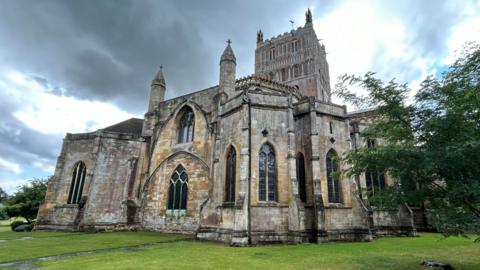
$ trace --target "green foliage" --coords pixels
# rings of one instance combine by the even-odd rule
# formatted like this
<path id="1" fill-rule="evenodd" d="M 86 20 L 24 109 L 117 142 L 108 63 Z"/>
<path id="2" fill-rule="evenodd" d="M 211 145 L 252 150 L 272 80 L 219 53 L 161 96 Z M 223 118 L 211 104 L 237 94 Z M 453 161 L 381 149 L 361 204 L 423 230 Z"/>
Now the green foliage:
<path id="1" fill-rule="evenodd" d="M 0 204 L 4 202 L 8 197 L 8 195 L 0 186 Z"/>
<path id="2" fill-rule="evenodd" d="M 8 198 L 5 209 L 7 213 L 10 217 L 24 217 L 28 223 L 31 223 L 31 220 L 35 218 L 37 214 L 40 205 L 44 200 L 47 188 L 47 184 L 48 180 L 34 179 L 28 183 L 18 188 L 20 189 L 13 195 Z"/>
<path id="3" fill-rule="evenodd" d="M 5 220 L 9 218 L 9 217 L 6 211 L 5 206 L 1 205 L 0 208 L 0 220 Z"/>
<path id="4" fill-rule="evenodd" d="M 468 232 L 480 233 L 480 52 L 480 45 L 471 43 L 466 45 L 461 55 L 443 76 L 441 80 L 430 77 L 425 79 L 411 104 L 407 104 L 407 98 L 410 91 L 407 86 L 398 84 L 393 80 L 385 84 L 371 73 L 360 77 L 343 75 L 337 87 L 337 95 L 347 101 L 359 106 L 375 108 L 376 122 L 361 134 L 368 138 L 378 138 L 382 144 L 372 148 L 349 152 L 344 158 L 352 166 L 348 173 L 352 175 L 358 175 L 368 170 L 379 171 L 387 171 L 396 181 L 396 185 L 388 190 L 385 197 L 381 198 L 382 203 L 420 205 L 426 203 L 429 210 L 428 214 L 430 219 L 438 229 L 446 234 L 462 234 Z M 353 85 L 361 87 L 366 90 L 366 95 L 353 94 L 350 89 Z"/>

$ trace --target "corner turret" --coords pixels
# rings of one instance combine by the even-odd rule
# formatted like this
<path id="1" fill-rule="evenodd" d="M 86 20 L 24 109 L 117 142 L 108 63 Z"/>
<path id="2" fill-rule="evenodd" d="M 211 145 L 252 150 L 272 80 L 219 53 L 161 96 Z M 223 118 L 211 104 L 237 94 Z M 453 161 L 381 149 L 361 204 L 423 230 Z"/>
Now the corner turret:
<path id="1" fill-rule="evenodd" d="M 149 106 L 148 111 L 150 112 L 156 109 L 157 108 L 159 103 L 165 100 L 164 99 L 164 98 L 166 90 L 166 86 L 165 79 L 163 73 L 163 67 L 161 66 L 160 65 L 159 70 L 152 81 L 149 102 Z"/>
<path id="2" fill-rule="evenodd" d="M 229 39 L 227 42 L 228 44 L 223 53 L 220 60 L 220 74 L 219 83 L 220 91 L 226 94 L 230 99 L 234 95 L 235 87 L 236 62 L 236 58 L 233 51 L 231 47 L 231 42 Z"/>

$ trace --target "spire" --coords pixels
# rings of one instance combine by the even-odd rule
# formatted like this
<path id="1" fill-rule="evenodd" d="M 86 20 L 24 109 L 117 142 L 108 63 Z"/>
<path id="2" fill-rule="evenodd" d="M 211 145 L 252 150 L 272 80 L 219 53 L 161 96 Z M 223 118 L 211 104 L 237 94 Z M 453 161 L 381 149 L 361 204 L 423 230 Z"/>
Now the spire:
<path id="1" fill-rule="evenodd" d="M 231 61 L 235 63 L 236 65 L 236 58 L 230 45 L 231 43 L 230 39 L 227 40 L 227 44 L 228 44 L 223 53 L 220 60 L 220 63 L 224 61 Z"/>
<path id="2" fill-rule="evenodd" d="M 312 23 L 312 14 L 309 8 L 308 9 L 305 15 L 306 17 L 306 24 L 311 23 Z"/>
<path id="3" fill-rule="evenodd" d="M 163 73 L 163 68 L 164 67 L 160 66 L 158 71 L 151 83 L 151 86 L 149 102 L 149 107 L 148 112 L 151 112 L 158 108 L 159 104 L 164 101 L 165 94 L 166 90 L 166 86 L 165 79 Z"/>
<path id="4" fill-rule="evenodd" d="M 260 29 L 257 33 L 257 44 L 259 44 L 263 43 L 263 33 Z"/>
<path id="5" fill-rule="evenodd" d="M 163 73 L 163 67 L 161 64 L 159 67 L 159 70 L 152 81 L 152 85 L 161 85 L 165 86 L 165 79 Z"/>

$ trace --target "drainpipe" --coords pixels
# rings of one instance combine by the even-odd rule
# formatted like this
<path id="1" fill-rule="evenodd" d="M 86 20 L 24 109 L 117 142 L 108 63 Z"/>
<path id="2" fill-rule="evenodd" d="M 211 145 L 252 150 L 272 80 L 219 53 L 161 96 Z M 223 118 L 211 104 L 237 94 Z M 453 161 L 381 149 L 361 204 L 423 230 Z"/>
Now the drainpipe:
<path id="1" fill-rule="evenodd" d="M 252 160 L 251 155 L 252 153 L 251 148 L 252 150 L 251 129 L 251 101 L 247 94 L 245 94 L 244 99 L 244 103 L 245 101 L 248 105 L 248 151 L 249 155 L 248 182 L 247 206 L 247 226 L 248 244 L 250 245 L 252 244 L 251 235 L 251 178 L 252 172 L 251 174 L 252 166 Z"/>
<path id="2" fill-rule="evenodd" d="M 358 122 L 355 122 L 351 123 L 353 130 L 353 140 L 352 145 L 353 143 L 354 152 L 357 152 L 358 150 L 358 146 L 357 144 L 359 140 L 359 126 Z M 354 176 L 357 187 L 357 191 L 358 191 L 360 199 L 363 201 L 363 197 L 360 182 L 360 178 L 357 174 Z"/>

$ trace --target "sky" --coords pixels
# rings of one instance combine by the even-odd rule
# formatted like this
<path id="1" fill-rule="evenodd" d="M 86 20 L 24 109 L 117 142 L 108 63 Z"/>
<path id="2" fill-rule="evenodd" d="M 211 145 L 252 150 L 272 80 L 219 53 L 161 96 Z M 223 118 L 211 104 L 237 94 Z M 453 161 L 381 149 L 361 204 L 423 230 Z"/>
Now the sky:
<path id="1" fill-rule="evenodd" d="M 326 46 L 332 87 L 340 74 L 362 75 L 369 71 L 376 72 L 378 77 L 384 80 L 395 78 L 398 82 L 408 83 L 414 91 L 427 75 L 438 76 L 448 68 L 465 42 L 480 40 L 480 0 L 430 0 L 376 1 L 372 0 L 330 1 L 267 1 L 159 1 L 127 0 L 45 1 L 0 0 L 0 187 L 12 195 L 18 186 L 34 178 L 45 178 L 53 173 L 65 134 L 94 131 L 132 117 L 142 117 L 147 108 L 150 82 L 162 64 L 167 84 L 166 99 L 200 90 L 218 84 L 220 56 L 229 38 L 237 59 L 237 78 L 253 74 L 256 33 L 260 28 L 267 39 L 292 29 L 291 19 L 295 28 L 304 25 L 307 7 L 312 10 L 314 28 L 321 43 Z"/>

